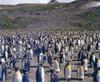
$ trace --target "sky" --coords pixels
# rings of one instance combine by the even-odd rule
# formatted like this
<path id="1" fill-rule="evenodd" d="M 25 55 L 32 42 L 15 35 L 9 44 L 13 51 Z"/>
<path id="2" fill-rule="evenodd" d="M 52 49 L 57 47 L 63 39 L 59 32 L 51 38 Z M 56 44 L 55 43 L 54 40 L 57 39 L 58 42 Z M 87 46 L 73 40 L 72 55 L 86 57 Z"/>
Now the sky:
<path id="1" fill-rule="evenodd" d="M 5 4 L 3 5 L 9 4 L 13 5 L 17 4 L 26 3 L 47 3 L 51 0 L 0 0 L 0 4 Z M 70 3 L 68 2 L 76 1 L 74 0 L 56 0 L 60 2 L 65 2 Z"/>

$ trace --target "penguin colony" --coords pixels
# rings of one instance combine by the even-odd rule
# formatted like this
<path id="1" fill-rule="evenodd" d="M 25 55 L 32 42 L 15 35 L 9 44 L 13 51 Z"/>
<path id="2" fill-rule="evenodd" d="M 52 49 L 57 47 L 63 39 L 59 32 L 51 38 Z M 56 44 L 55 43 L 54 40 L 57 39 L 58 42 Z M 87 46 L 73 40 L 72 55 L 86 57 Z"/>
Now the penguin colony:
<path id="1" fill-rule="evenodd" d="M 92 80 L 88 82 L 100 82 L 100 36 L 99 32 L 85 31 L 63 31 L 37 32 L 30 32 L 26 31 L 28 32 L 12 32 L 8 33 L 0 32 L 0 82 L 60 82 L 86 82 L 86 76 L 89 80 L 89 78 L 92 78 Z M 30 74 L 34 74 L 34 76 L 32 75 Z"/>

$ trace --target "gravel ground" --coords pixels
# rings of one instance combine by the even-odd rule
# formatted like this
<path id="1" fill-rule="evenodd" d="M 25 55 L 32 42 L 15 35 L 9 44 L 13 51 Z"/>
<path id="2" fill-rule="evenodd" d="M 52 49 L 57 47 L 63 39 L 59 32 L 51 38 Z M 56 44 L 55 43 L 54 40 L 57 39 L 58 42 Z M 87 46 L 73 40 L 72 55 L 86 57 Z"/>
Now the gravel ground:
<path id="1" fill-rule="evenodd" d="M 68 82 L 93 82 L 93 78 L 89 75 L 93 73 L 93 69 L 89 68 L 88 72 L 86 72 L 85 77 L 86 78 L 82 81 L 79 80 L 77 76 L 77 68 L 79 61 L 75 60 L 71 62 L 72 66 L 72 79 Z M 31 61 L 31 68 L 30 75 L 32 79 L 32 82 L 36 82 L 35 79 L 36 67 L 39 65 L 35 62 L 37 62 L 36 58 L 33 58 Z M 63 73 L 64 74 L 63 72 L 64 70 L 63 71 L 65 64 L 61 64 L 61 71 L 59 74 L 58 72 L 59 82 L 65 82 L 64 77 Z M 49 65 L 46 63 L 44 64 L 45 70 L 46 74 L 45 72 L 46 76 L 45 74 L 46 81 L 44 82 L 50 82 L 50 73 L 46 72 L 51 68 L 47 66 Z M 15 70 L 12 69 L 8 69 L 8 73 L 7 82 L 12 82 L 13 71 Z M 21 66 L 21 60 L 19 63 L 19 66 Z M 76 57 L 74 54 L 75 57 L 74 57 L 76 60 Z M 77 54 L 76 53 L 76 55 L 77 55 Z"/>

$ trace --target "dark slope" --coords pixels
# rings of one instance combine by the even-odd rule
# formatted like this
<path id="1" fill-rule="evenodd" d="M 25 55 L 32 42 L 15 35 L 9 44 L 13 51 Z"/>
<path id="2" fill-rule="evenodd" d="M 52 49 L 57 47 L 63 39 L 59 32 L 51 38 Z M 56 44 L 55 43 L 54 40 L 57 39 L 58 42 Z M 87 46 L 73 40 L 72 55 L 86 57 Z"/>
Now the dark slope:
<path id="1" fill-rule="evenodd" d="M 94 28 L 92 27 L 97 28 L 99 28 L 100 17 L 99 13 L 100 15 L 100 7 L 92 8 L 84 10 L 81 9 L 82 6 L 84 6 L 84 4 L 89 3 L 85 1 L 84 3 L 80 0 L 81 1 L 77 1 L 67 4 L 68 3 L 62 4 L 64 3 L 45 4 L 21 4 L 13 6 L 9 5 L 3 6 L 5 5 L 1 5 L 0 8 L 0 28 L 21 28 L 28 29 L 26 28 L 47 29 L 52 29 L 56 28 L 54 29 L 65 28 Z"/>

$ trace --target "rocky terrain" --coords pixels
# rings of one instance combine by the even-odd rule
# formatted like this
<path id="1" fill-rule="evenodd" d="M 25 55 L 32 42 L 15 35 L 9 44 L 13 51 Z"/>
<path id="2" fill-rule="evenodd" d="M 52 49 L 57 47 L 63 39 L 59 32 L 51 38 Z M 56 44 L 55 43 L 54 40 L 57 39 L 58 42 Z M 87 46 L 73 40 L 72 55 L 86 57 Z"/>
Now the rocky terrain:
<path id="1" fill-rule="evenodd" d="M 31 28 L 36 29 L 50 29 L 71 28 L 78 29 L 82 28 L 95 29 L 99 29 L 100 23 L 100 7 L 94 7 L 86 9 L 83 9 L 83 6 L 97 0 L 77 0 L 71 3 L 55 3 L 55 2 L 51 4 L 52 3 L 44 4 L 26 4 L 10 5 L 0 5 L 0 28 L 3 29 L 23 29 L 21 28 L 27 29 Z"/>

